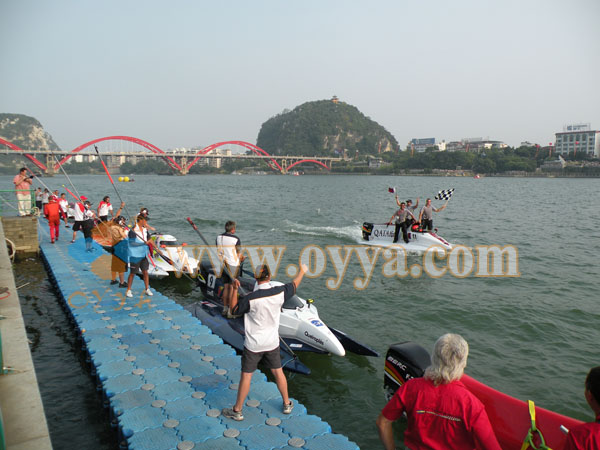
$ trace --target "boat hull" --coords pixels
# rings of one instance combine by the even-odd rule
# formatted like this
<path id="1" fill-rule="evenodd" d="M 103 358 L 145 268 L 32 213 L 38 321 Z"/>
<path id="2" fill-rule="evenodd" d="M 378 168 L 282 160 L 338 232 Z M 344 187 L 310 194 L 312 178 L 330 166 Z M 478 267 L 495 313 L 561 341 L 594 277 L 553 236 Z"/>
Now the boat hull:
<path id="1" fill-rule="evenodd" d="M 365 222 L 362 227 L 362 232 L 363 240 L 366 244 L 387 247 L 395 247 L 402 248 L 409 253 L 422 253 L 433 247 L 440 247 L 447 251 L 452 250 L 452 245 L 443 238 L 432 231 L 427 231 L 423 232 L 414 230 L 408 230 L 408 244 L 402 240 L 402 232 L 399 230 L 399 238 L 397 243 L 393 243 L 395 229 L 395 225 L 381 224 L 377 224 Z"/>

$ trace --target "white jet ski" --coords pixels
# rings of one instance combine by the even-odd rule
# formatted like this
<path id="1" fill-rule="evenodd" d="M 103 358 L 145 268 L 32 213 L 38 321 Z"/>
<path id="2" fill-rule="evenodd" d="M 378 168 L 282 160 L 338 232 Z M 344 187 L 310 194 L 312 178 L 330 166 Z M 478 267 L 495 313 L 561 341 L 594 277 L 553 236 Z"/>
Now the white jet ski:
<path id="1" fill-rule="evenodd" d="M 282 339 L 281 350 L 285 369 L 307 374 L 311 372 L 293 354 L 297 351 L 306 351 L 344 356 L 346 351 L 365 356 L 380 356 L 377 352 L 367 346 L 356 341 L 342 331 L 329 327 L 320 319 L 318 311 L 312 299 L 306 300 L 295 294 L 283 304 L 280 320 L 279 334 Z M 243 317 L 228 319 L 221 316 L 222 304 L 221 299 L 224 287 L 222 278 L 216 275 L 210 264 L 202 263 L 198 282 L 206 300 L 186 307 L 216 334 L 235 348 L 241 351 L 243 347 L 244 333 L 244 321 Z M 242 276 L 238 277 L 240 284 L 239 294 L 243 295 L 254 290 L 256 281 L 250 272 L 243 271 Z M 273 280 L 272 284 L 283 284 Z"/>
<path id="2" fill-rule="evenodd" d="M 431 247 L 441 247 L 448 251 L 452 250 L 452 245 L 447 241 L 433 231 L 420 231 L 415 224 L 407 231 L 409 242 L 405 243 L 402 237 L 402 231 L 399 230 L 398 240 L 397 244 L 393 242 L 395 229 L 395 225 L 381 224 L 376 224 L 364 222 L 362 228 L 363 241 L 370 245 L 375 245 L 384 247 L 399 246 L 405 249 L 406 252 L 411 253 L 421 254 Z"/>
<path id="3" fill-rule="evenodd" d="M 149 276 L 156 278 L 162 278 L 172 274 L 176 276 L 182 272 L 191 276 L 197 274 L 198 260 L 189 255 L 185 248 L 185 244 L 179 244 L 177 240 L 174 236 L 167 234 L 155 234 L 150 237 L 150 242 L 158 249 L 153 249 L 152 256 L 154 264 L 150 263 Z"/>

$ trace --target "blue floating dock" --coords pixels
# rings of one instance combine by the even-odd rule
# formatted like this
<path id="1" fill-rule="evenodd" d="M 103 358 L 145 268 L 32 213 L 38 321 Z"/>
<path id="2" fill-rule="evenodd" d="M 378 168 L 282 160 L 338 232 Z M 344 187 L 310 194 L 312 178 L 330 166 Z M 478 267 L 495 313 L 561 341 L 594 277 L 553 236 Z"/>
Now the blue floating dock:
<path id="1" fill-rule="evenodd" d="M 126 298 L 124 289 L 109 284 L 111 256 L 94 243 L 94 251 L 86 252 L 83 238 L 70 245 L 68 233 L 53 245 L 42 235 L 40 247 L 45 265 L 77 333 L 81 336 L 90 366 L 110 413 L 111 420 L 117 430 L 121 447 L 132 450 L 247 449 L 281 449 L 332 450 L 358 449 L 357 445 L 342 435 L 333 433 L 329 425 L 316 416 L 308 414 L 306 408 L 296 400 L 292 415 L 283 415 L 280 394 L 275 385 L 260 372 L 254 373 L 251 389 L 244 410 L 244 420 L 239 422 L 224 418 L 220 413 L 221 409 L 232 405 L 235 401 L 241 366 L 240 358 L 233 349 L 177 303 L 155 291 L 152 297 L 143 295 L 143 282 L 136 277 L 133 284 L 134 298 Z"/>

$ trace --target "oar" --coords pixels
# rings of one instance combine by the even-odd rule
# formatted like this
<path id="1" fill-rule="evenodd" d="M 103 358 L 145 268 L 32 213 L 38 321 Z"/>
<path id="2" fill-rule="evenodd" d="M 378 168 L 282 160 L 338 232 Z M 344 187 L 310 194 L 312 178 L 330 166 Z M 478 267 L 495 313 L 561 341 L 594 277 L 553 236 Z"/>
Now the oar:
<path id="1" fill-rule="evenodd" d="M 95 150 L 102 165 L 115 191 L 118 197 L 121 202 L 121 204 L 125 204 L 124 203 L 116 186 L 109 172 L 107 167 L 99 153 L 98 146 L 94 145 Z M 126 213 L 130 219 L 134 216 L 131 216 L 128 210 L 126 204 L 125 207 Z"/>

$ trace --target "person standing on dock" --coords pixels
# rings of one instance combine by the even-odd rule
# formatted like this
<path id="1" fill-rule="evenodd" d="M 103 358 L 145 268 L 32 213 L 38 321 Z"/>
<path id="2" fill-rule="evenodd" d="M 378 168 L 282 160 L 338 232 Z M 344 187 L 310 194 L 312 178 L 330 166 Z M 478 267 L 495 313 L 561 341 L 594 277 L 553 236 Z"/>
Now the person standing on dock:
<path id="1" fill-rule="evenodd" d="M 223 264 L 222 278 L 224 283 L 223 300 L 223 309 L 222 314 L 232 319 L 232 311 L 237 303 L 237 288 L 234 287 L 234 281 L 239 274 L 241 262 L 245 259 L 241 254 L 241 240 L 235 235 L 236 229 L 236 223 L 233 221 L 227 221 L 225 225 L 225 232 L 216 237 L 217 253 Z"/>
<path id="2" fill-rule="evenodd" d="M 60 206 L 57 201 L 57 198 L 53 195 L 49 197 L 49 201 L 44 207 L 43 213 L 49 224 L 50 236 L 52 245 L 59 238 L 60 220 Z"/>
<path id="3" fill-rule="evenodd" d="M 270 368 L 283 400 L 282 410 L 284 414 L 290 414 L 294 406 L 288 395 L 287 381 L 281 365 L 279 326 L 282 306 L 285 300 L 293 296 L 308 269 L 306 265 L 302 264 L 298 273 L 292 282 L 284 285 L 271 285 L 271 277 L 269 268 L 266 264 L 259 267 L 255 275 L 258 285 L 256 290 L 241 299 L 234 313 L 244 313 L 244 327 L 245 331 L 244 348 L 242 358 L 242 368 L 236 402 L 231 408 L 225 408 L 221 411 L 224 417 L 238 421 L 243 420 L 242 408 L 250 389 L 252 376 L 261 360 L 266 368 Z M 236 278 L 233 283 L 236 291 L 240 284 Z"/>
<path id="4" fill-rule="evenodd" d="M 149 288 L 149 262 L 147 256 L 148 250 L 148 246 L 147 242 L 149 237 L 147 227 L 146 229 L 147 220 L 144 215 L 138 215 L 136 221 L 135 227 L 129 231 L 129 254 L 130 272 L 128 278 L 126 296 L 132 298 L 133 294 L 131 289 L 134 277 L 137 271 L 141 271 L 145 287 L 144 293 L 149 296 L 153 295 Z"/>
<path id="5" fill-rule="evenodd" d="M 585 423 L 573 428 L 569 431 L 565 445 L 563 450 L 591 450 L 600 449 L 600 366 L 590 369 L 585 381 L 585 390 L 584 394 L 587 402 L 595 416 L 595 421 L 590 423 Z"/>
<path id="6" fill-rule="evenodd" d="M 110 202 L 110 198 L 109 196 L 105 196 L 101 202 L 99 203 L 97 211 L 99 219 L 104 222 L 108 222 L 108 215 L 110 211 L 111 217 L 112 220 L 113 216 L 113 207 L 111 203 Z"/>
<path id="7" fill-rule="evenodd" d="M 68 224 L 68 202 L 66 198 L 66 194 L 65 193 L 61 193 L 58 201 L 61 211 L 61 217 L 64 221 L 66 229 L 71 227 Z"/>
<path id="8" fill-rule="evenodd" d="M 19 216 L 26 216 L 30 214 L 31 206 L 31 198 L 30 187 L 31 189 L 33 175 L 31 176 L 27 176 L 27 168 L 24 167 L 20 169 L 19 174 L 16 175 L 13 180 L 13 184 L 15 185 L 16 195 L 18 204 L 18 208 Z"/>

